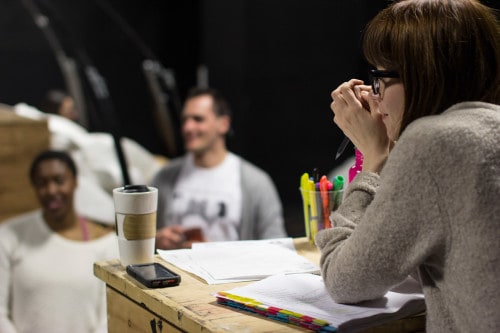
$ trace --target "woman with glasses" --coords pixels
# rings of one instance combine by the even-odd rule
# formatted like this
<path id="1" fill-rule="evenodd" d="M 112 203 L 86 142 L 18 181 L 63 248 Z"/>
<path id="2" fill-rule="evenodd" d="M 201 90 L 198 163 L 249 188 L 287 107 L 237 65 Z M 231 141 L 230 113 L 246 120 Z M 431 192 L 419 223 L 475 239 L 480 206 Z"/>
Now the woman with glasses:
<path id="1" fill-rule="evenodd" d="M 407 0 L 396 2 L 381 12 L 368 24 L 363 37 L 363 50 L 368 62 L 373 65 L 371 87 L 356 78 L 342 84 L 332 92 L 334 121 L 364 155 L 363 170 L 347 187 L 342 206 L 331 216 L 333 228 L 319 232 L 315 242 L 322 252 L 321 263 L 322 274 L 328 291 L 337 302 L 354 303 L 383 296 L 390 289 L 411 275 L 419 281 L 425 294 L 428 332 L 500 332 L 500 116 L 500 45 L 499 26 L 492 10 L 475 0 Z"/>

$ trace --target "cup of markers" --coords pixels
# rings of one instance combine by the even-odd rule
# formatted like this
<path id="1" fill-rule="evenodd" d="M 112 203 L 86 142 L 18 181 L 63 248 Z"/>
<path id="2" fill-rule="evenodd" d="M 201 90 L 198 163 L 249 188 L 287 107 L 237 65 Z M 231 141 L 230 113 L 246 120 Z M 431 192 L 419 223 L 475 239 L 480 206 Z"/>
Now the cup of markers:
<path id="1" fill-rule="evenodd" d="M 326 176 L 322 176 L 319 181 L 315 181 L 314 177 L 310 177 L 308 173 L 304 173 L 301 177 L 300 184 L 300 190 L 302 198 L 304 218 L 306 235 L 310 243 L 314 244 L 314 239 L 318 231 L 333 227 L 330 218 L 330 214 L 338 208 L 342 201 L 344 192 L 344 177 L 339 175 L 335 177 L 330 181 Z"/>

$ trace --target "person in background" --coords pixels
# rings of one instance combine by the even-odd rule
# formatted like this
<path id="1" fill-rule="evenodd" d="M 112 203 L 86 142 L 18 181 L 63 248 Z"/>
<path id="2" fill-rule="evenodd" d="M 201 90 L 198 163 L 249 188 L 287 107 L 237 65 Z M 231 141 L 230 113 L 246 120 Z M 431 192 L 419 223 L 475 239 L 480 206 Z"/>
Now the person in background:
<path id="1" fill-rule="evenodd" d="M 44 332 L 79 333 L 107 332 L 107 321 L 105 297 L 105 285 L 93 275 L 93 262 L 118 257 L 117 240 L 112 228 L 87 220 L 75 211 L 73 203 L 74 192 L 77 186 L 77 170 L 75 164 L 67 153 L 49 150 L 39 154 L 32 163 L 30 171 L 30 178 L 41 209 L 18 216 L 0 224 L 0 332 L 5 333 Z"/>
<path id="2" fill-rule="evenodd" d="M 373 78 L 371 89 L 356 78 L 341 84 L 332 92 L 334 121 L 364 155 L 363 170 L 347 188 L 342 205 L 331 217 L 334 227 L 318 233 L 315 240 L 321 252 L 321 271 L 327 289 L 336 302 L 353 303 L 381 297 L 410 274 L 419 280 L 425 294 L 427 332 L 500 332 L 500 146 L 500 44 L 499 25 L 492 10 L 476 0 L 405 0 L 396 2 L 381 12 L 368 24 L 363 36 L 363 51 L 369 63 L 375 67 L 371 72 Z"/>
<path id="3" fill-rule="evenodd" d="M 231 116 L 228 104 L 217 89 L 194 88 L 188 93 L 182 113 L 182 133 L 187 154 L 172 161 L 154 176 L 153 185 L 158 188 L 159 194 L 158 202 L 156 247 L 160 249 L 168 249 L 190 247 L 193 241 L 227 241 L 286 237 L 281 203 L 276 189 L 268 174 L 227 149 L 226 144 L 226 136 L 231 126 Z"/>
<path id="4" fill-rule="evenodd" d="M 63 91 L 58 89 L 52 89 L 47 92 L 39 106 L 39 109 L 45 113 L 54 114 L 61 116 L 78 123 L 79 119 L 79 112 L 76 106 L 74 99 L 70 95 Z"/>

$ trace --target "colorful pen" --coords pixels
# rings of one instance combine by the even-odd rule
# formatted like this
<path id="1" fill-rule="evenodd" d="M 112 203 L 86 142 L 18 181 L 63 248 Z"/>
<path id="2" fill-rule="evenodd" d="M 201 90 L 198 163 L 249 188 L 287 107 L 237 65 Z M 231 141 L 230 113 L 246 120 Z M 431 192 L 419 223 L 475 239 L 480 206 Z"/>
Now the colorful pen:
<path id="1" fill-rule="evenodd" d="M 345 180 L 344 176 L 339 175 L 335 177 L 334 182 L 334 205 L 333 209 L 335 210 L 339 207 L 342 202 L 343 198 L 343 191 Z"/>
<path id="2" fill-rule="evenodd" d="M 318 217 L 317 202 L 316 197 L 315 184 L 313 180 L 309 179 L 308 183 L 309 197 L 310 209 L 311 207 L 310 214 L 310 220 L 311 243 L 314 243 L 314 237 L 317 233 L 318 229 L 319 215 Z"/>
<path id="3" fill-rule="evenodd" d="M 308 173 L 304 173 L 301 177 L 300 182 L 300 188 L 302 196 L 303 202 L 304 219 L 305 225 L 305 229 L 307 238 L 310 239 L 311 235 L 310 211 L 310 199 L 308 190 L 309 186 L 309 177 Z"/>
<path id="4" fill-rule="evenodd" d="M 335 177 L 333 182 L 334 184 L 334 191 L 341 190 L 342 190 L 345 182 L 345 178 L 343 176 L 339 175 Z"/>
<path id="5" fill-rule="evenodd" d="M 328 183 L 327 176 L 323 175 L 320 180 L 320 193 L 322 205 L 323 218 L 324 228 L 330 228 L 329 213 L 329 202 L 328 187 Z"/>

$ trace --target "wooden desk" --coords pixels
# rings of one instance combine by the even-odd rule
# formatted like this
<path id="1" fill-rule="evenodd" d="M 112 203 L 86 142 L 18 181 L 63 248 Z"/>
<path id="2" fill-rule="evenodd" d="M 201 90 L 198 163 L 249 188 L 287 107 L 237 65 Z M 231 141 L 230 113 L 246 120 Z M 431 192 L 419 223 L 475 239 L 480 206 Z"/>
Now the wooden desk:
<path id="1" fill-rule="evenodd" d="M 168 263 L 157 257 L 157 261 L 177 272 L 181 275 L 182 280 L 179 286 L 169 288 L 149 289 L 143 286 L 128 275 L 118 259 L 94 263 L 94 274 L 107 284 L 108 333 L 135 332 L 153 333 L 178 332 L 286 332 L 309 332 L 311 331 L 293 325 L 280 322 L 218 304 L 212 293 L 229 289 L 249 283 L 245 282 L 216 285 L 208 285 L 199 278 Z M 425 316 L 416 316 L 370 329 L 365 333 L 418 332 L 423 332 L 425 327 Z M 315 263 L 319 262 L 319 253 L 315 246 L 311 245 L 305 238 L 294 239 L 297 252 Z"/>

